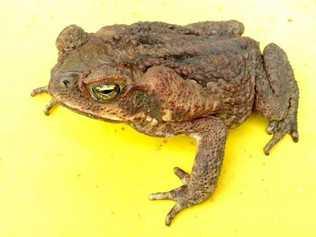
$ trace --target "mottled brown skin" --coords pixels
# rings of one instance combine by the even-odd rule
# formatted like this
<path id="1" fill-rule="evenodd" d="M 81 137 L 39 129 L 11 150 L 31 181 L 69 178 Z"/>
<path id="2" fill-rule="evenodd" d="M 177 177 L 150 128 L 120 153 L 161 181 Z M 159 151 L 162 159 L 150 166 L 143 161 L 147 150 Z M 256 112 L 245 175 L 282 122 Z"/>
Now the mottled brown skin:
<path id="1" fill-rule="evenodd" d="M 103 27 L 97 33 L 87 33 L 79 27 L 74 25 L 65 28 L 57 38 L 57 46 L 59 53 L 58 62 L 52 70 L 49 86 L 35 89 L 33 95 L 48 92 L 53 98 L 44 111 L 48 114 L 55 104 L 60 104 L 85 115 L 104 120 L 128 123 L 140 132 L 154 136 L 171 136 L 179 134 L 187 134 L 197 139 L 198 149 L 191 175 L 179 168 L 175 168 L 174 172 L 183 182 L 182 186 L 168 192 L 156 193 L 149 196 L 152 200 L 169 199 L 177 202 L 166 217 L 167 226 L 181 210 L 204 201 L 214 192 L 222 164 L 227 130 L 244 122 L 253 111 L 258 111 L 269 120 L 268 132 L 274 135 L 264 149 L 265 154 L 269 154 L 271 148 L 288 132 L 294 141 L 298 140 L 297 124 L 298 88 L 285 52 L 275 44 L 269 44 L 261 54 L 258 42 L 250 38 L 241 36 L 244 30 L 243 24 L 236 21 L 225 21 L 223 22 L 202 22 L 181 26 L 157 22 L 142 22 L 130 25 L 116 25 Z M 105 95 L 115 95 L 110 99 L 99 98 L 100 94 Z M 104 90 L 110 86 L 112 90 Z"/>

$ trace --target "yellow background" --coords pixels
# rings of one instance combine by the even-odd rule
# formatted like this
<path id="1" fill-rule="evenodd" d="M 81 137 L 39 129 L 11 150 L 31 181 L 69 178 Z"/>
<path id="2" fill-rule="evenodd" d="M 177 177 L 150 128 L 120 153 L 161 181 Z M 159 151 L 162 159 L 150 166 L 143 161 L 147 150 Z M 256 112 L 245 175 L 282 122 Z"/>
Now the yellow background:
<path id="1" fill-rule="evenodd" d="M 316 162 L 315 151 L 316 129 L 315 123 L 316 49 L 316 0 L 286 0 L 245 1 L 201 0 L 187 1 L 157 0 L 153 1 L 135 0 L 126 1 L 26 0 L 1 1 L 0 16 L 0 114 L 0 237 L 66 237 L 159 236 L 243 236 L 316 236 Z M 287 52 L 295 71 L 301 93 L 299 115 L 300 143 L 294 144 L 288 136 L 274 149 L 268 158 L 263 155 L 262 148 L 269 138 L 265 132 L 266 120 L 255 115 L 239 128 L 231 131 L 227 143 L 224 166 L 216 194 L 205 203 L 185 211 L 178 216 L 171 227 L 164 227 L 164 217 L 174 203 L 167 201 L 152 202 L 147 199 L 149 192 L 166 191 L 181 184 L 173 174 L 172 167 L 179 166 L 190 171 L 195 151 L 194 141 L 184 136 L 167 139 L 161 139 L 145 136 L 124 125 L 114 125 L 86 118 L 59 106 L 50 117 L 43 116 L 42 109 L 49 99 L 48 94 L 32 99 L 29 95 L 31 89 L 48 83 L 51 68 L 56 61 L 55 39 L 62 28 L 73 23 L 80 25 L 87 31 L 92 32 L 105 25 L 117 23 L 130 23 L 141 20 L 158 20 L 181 24 L 205 20 L 219 20 L 238 19 L 246 25 L 245 35 L 250 36 L 261 42 L 261 47 L 272 41 L 282 46 Z"/>

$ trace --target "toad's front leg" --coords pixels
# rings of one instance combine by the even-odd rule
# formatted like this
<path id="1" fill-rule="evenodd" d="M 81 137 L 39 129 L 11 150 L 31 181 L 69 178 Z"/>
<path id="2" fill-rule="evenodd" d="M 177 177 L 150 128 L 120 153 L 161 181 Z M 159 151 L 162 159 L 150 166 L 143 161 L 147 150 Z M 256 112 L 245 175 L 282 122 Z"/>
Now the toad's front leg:
<path id="1" fill-rule="evenodd" d="M 180 168 L 175 168 L 175 174 L 181 179 L 184 184 L 178 188 L 172 190 L 168 192 L 155 193 L 150 195 L 150 200 L 161 200 L 166 199 L 175 201 L 176 203 L 168 214 L 165 221 L 166 225 L 170 225 L 175 216 L 182 210 L 189 207 L 205 201 L 214 192 L 221 168 L 223 159 L 226 136 L 226 128 L 223 122 L 216 118 L 201 119 L 190 122 L 184 122 L 187 124 L 174 124 L 175 130 L 178 125 L 181 128 L 192 126 L 189 130 L 190 135 L 197 139 L 198 149 L 191 175 L 188 174 Z"/>

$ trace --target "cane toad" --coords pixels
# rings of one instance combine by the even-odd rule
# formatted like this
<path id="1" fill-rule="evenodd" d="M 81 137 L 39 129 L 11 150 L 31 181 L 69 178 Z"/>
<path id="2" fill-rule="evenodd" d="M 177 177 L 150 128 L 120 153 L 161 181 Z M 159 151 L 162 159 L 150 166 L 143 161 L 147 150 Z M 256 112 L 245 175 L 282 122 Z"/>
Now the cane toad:
<path id="1" fill-rule="evenodd" d="M 74 25 L 68 26 L 59 34 L 56 43 L 59 54 L 57 64 L 53 67 L 48 87 L 41 87 L 34 90 L 31 95 L 47 92 L 53 97 L 45 110 L 47 115 L 56 104 L 62 105 L 82 114 L 101 120 L 126 123 L 145 134 L 163 137 L 184 134 L 194 137 L 197 141 L 198 148 L 191 174 L 177 167 L 173 170 L 184 184 L 170 191 L 151 194 L 150 199 L 155 200 L 168 199 L 176 202 L 166 217 L 166 224 L 169 225 L 175 216 L 182 210 L 206 200 L 214 192 L 222 164 L 227 130 L 241 124 L 255 111 L 261 113 L 268 121 L 267 133 L 274 135 L 264 148 L 265 154 L 269 154 L 271 148 L 288 133 L 296 143 L 298 141 L 297 114 L 299 90 L 285 52 L 277 44 L 270 43 L 261 53 L 258 42 L 248 37 L 243 37 L 244 25 L 237 21 L 231 20 L 218 22 L 200 22 L 182 26 L 158 22 L 141 22 L 130 25 L 117 25 L 105 26 L 95 33 L 87 33 L 81 27 Z"/>

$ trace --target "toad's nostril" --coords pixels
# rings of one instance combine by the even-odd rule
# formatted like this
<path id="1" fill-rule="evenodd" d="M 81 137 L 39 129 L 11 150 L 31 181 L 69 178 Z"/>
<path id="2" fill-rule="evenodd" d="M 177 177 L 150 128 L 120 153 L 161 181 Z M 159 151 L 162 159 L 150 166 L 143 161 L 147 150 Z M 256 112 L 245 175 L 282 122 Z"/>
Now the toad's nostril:
<path id="1" fill-rule="evenodd" d="M 62 81 L 63 84 L 67 89 L 70 83 L 70 81 L 66 79 L 65 79 L 63 80 Z"/>

